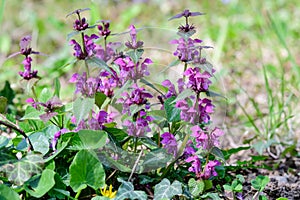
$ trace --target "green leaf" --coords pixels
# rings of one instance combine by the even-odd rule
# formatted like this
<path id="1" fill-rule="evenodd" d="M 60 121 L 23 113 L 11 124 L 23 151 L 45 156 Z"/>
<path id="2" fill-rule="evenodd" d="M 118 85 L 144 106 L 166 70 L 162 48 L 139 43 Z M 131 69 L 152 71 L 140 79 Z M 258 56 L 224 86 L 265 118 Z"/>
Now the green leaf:
<path id="1" fill-rule="evenodd" d="M 92 200 L 110 200 L 110 198 L 103 196 L 96 196 L 91 199 Z"/>
<path id="2" fill-rule="evenodd" d="M 7 105 L 7 101 L 8 101 L 6 97 L 0 96 L 0 113 L 5 113 L 6 111 Z"/>
<path id="3" fill-rule="evenodd" d="M 9 143 L 9 139 L 7 137 L 0 135 L 0 148 L 4 147 Z"/>
<path id="4" fill-rule="evenodd" d="M 225 160 L 222 150 L 217 147 L 213 147 L 210 152 L 212 152 L 210 153 L 219 158 L 224 162 L 225 162 Z"/>
<path id="5" fill-rule="evenodd" d="M 230 156 L 243 150 L 247 150 L 251 148 L 251 146 L 248 146 L 244 147 L 232 148 L 228 150 L 224 150 L 222 151 L 224 156 L 224 159 L 227 160 L 231 157 Z"/>
<path id="6" fill-rule="evenodd" d="M 226 97 L 222 95 L 212 91 L 210 91 L 209 90 L 205 92 L 208 97 L 221 97 L 225 99 L 228 99 Z"/>
<path id="7" fill-rule="evenodd" d="M 13 104 L 13 100 L 15 96 L 15 93 L 11 87 L 9 82 L 7 81 L 5 81 L 5 85 L 3 89 L 0 92 L 0 96 L 2 96 L 6 98 L 7 99 L 7 103 L 12 105 Z"/>
<path id="8" fill-rule="evenodd" d="M 201 196 L 201 198 L 207 199 L 205 198 L 211 198 L 213 200 L 223 200 L 219 197 L 218 193 L 209 193 L 211 192 L 207 193 Z"/>
<path id="9" fill-rule="evenodd" d="M 85 150 L 92 149 L 97 149 L 103 147 L 106 143 L 107 138 L 107 134 L 105 131 L 99 130 L 81 130 L 78 132 L 74 133 L 70 142 L 68 149 L 76 150 L 80 150 L 87 149 Z"/>
<path id="10" fill-rule="evenodd" d="M 39 181 L 37 186 L 30 185 L 32 189 L 33 190 L 29 189 L 27 185 L 25 185 L 25 189 L 30 195 L 34 197 L 39 198 L 45 195 L 55 184 L 54 177 L 55 173 L 54 171 L 49 169 L 45 169 L 42 173 Z"/>
<path id="11" fill-rule="evenodd" d="M 197 182 L 194 178 L 190 178 L 188 182 L 189 190 L 194 197 L 197 197 L 198 195 L 203 193 L 205 187 L 205 183 L 201 180 L 197 180 Z"/>
<path id="12" fill-rule="evenodd" d="M 172 154 L 167 153 L 166 149 L 162 148 L 158 148 L 160 149 L 156 149 L 150 152 L 145 155 L 144 161 L 141 165 L 141 169 L 143 172 L 148 171 L 154 170 L 159 168 L 166 167 L 170 161 L 174 158 Z"/>
<path id="13" fill-rule="evenodd" d="M 268 198 L 264 195 L 259 195 L 259 200 L 268 200 Z"/>
<path id="14" fill-rule="evenodd" d="M 98 107 L 100 110 L 104 102 L 107 97 L 104 93 L 98 92 L 96 92 L 95 97 L 95 103 Z"/>
<path id="15" fill-rule="evenodd" d="M 32 143 L 34 150 L 43 154 L 43 155 L 47 154 L 47 153 L 49 150 L 49 145 L 48 138 L 44 135 L 45 134 L 41 132 L 37 132 L 29 136 L 29 138 Z"/>
<path id="16" fill-rule="evenodd" d="M 59 98 L 60 97 L 60 93 L 61 85 L 59 79 L 60 78 L 55 78 L 54 81 L 54 95 L 52 96 L 57 96 Z"/>
<path id="17" fill-rule="evenodd" d="M 169 199 L 176 195 L 182 194 L 182 186 L 180 182 L 176 180 L 171 184 L 170 185 L 170 181 L 168 179 L 164 178 L 159 184 L 155 185 L 154 192 L 154 200 L 159 200 L 164 198 Z"/>
<path id="18" fill-rule="evenodd" d="M 252 145 L 255 150 L 261 155 L 262 155 L 264 151 L 267 147 L 265 143 L 266 142 L 260 141 L 258 141 Z"/>
<path id="19" fill-rule="evenodd" d="M 99 68 L 103 69 L 112 74 L 112 72 L 110 68 L 104 60 L 103 62 L 103 60 L 96 57 L 91 57 L 93 58 L 90 58 L 86 60 L 88 63 L 92 63 L 96 64 Z"/>
<path id="20" fill-rule="evenodd" d="M 138 62 L 142 55 L 144 51 L 143 49 L 135 49 L 137 50 L 133 50 L 128 52 L 127 53 L 136 65 L 137 61 Z"/>
<path id="21" fill-rule="evenodd" d="M 168 122 L 173 122 L 180 121 L 180 114 L 181 110 L 180 109 L 175 107 L 175 103 L 172 103 L 176 97 L 172 97 L 168 98 L 164 103 L 164 106 L 166 114 L 166 115 Z"/>
<path id="22" fill-rule="evenodd" d="M 162 95 L 164 95 L 155 85 L 144 79 L 140 79 L 140 82 L 143 83 L 156 91 Z"/>
<path id="23" fill-rule="evenodd" d="M 178 95 L 171 103 L 172 104 L 177 102 L 177 101 L 185 99 L 193 95 L 195 95 L 195 93 L 190 89 L 186 89 Z"/>
<path id="24" fill-rule="evenodd" d="M 117 180 L 122 183 L 118 190 L 117 195 L 114 200 L 123 200 L 127 198 L 128 199 L 134 199 L 143 200 L 147 200 L 147 194 L 143 191 L 135 191 L 134 188 L 133 184 L 130 182 L 125 181 L 119 178 Z"/>
<path id="25" fill-rule="evenodd" d="M 80 31 L 74 31 L 70 33 L 67 35 L 67 40 L 69 40 L 76 35 L 80 33 Z"/>
<path id="26" fill-rule="evenodd" d="M 275 200 L 287 200 L 289 199 L 284 197 L 280 197 Z"/>
<path id="27" fill-rule="evenodd" d="M 71 139 L 72 138 L 68 138 L 68 140 L 66 141 L 62 141 L 62 143 L 60 139 L 59 141 L 60 141 L 57 145 L 57 149 L 55 153 L 46 159 L 45 158 L 45 163 L 46 163 L 52 160 L 66 148 L 69 143 Z"/>
<path id="28" fill-rule="evenodd" d="M 228 191 L 232 191 L 233 190 L 231 186 L 227 184 L 223 185 L 224 190 Z"/>
<path id="29" fill-rule="evenodd" d="M 269 183 L 270 179 L 270 178 L 266 176 L 258 175 L 255 179 L 251 180 L 251 184 L 253 188 L 254 188 L 260 192 L 262 192 L 267 184 Z"/>
<path id="30" fill-rule="evenodd" d="M 0 172 L 4 172 L 8 178 L 8 180 L 16 184 L 17 185 L 21 185 L 26 181 L 30 179 L 32 175 L 38 174 L 42 171 L 42 167 L 41 167 L 44 162 L 42 156 L 38 154 L 28 154 L 28 155 L 12 164 L 6 164 L 2 166 L 1 165 Z"/>
<path id="31" fill-rule="evenodd" d="M 76 192 L 77 192 L 89 186 L 96 190 L 97 189 L 104 186 L 105 184 L 105 172 L 101 163 L 96 157 L 95 155 L 90 152 L 86 150 L 80 150 L 76 155 L 72 163 L 71 164 L 69 169 L 70 173 L 70 185 L 72 189 Z"/>
<path id="32" fill-rule="evenodd" d="M 20 200 L 20 198 L 18 194 L 18 192 L 17 194 L 14 190 L 3 184 L 0 184 L 0 199 L 3 200 Z"/>
<path id="33" fill-rule="evenodd" d="M 78 125 L 82 119 L 87 116 L 88 113 L 92 110 L 95 100 L 94 98 L 77 98 L 74 103 L 73 106 L 73 110 L 76 120 L 76 125 Z"/>
<path id="34" fill-rule="evenodd" d="M 234 189 L 234 191 L 238 192 L 242 192 L 243 187 L 242 184 L 238 184 Z"/>
<path id="35" fill-rule="evenodd" d="M 43 111 L 39 111 L 34 108 L 31 106 L 27 106 L 25 111 L 25 115 L 20 119 L 23 120 L 41 120 L 40 118 L 40 114 L 41 115 L 45 113 Z"/>
<path id="36" fill-rule="evenodd" d="M 213 73 L 213 65 L 209 62 L 206 61 L 204 64 L 197 64 L 196 67 L 198 67 L 212 75 Z"/>
<path id="37" fill-rule="evenodd" d="M 39 102 L 41 102 L 45 103 L 53 97 L 52 93 L 51 92 L 48 88 L 44 88 L 41 92 L 39 96 Z"/>

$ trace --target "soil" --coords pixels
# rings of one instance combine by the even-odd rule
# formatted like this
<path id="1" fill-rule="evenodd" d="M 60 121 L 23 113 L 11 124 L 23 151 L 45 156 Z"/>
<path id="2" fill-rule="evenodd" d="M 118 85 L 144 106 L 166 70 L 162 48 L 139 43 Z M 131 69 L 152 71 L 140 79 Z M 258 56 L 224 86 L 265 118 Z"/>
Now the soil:
<path id="1" fill-rule="evenodd" d="M 283 158 L 279 158 L 275 159 L 267 154 L 264 155 L 268 156 L 266 160 L 254 162 L 257 167 L 264 164 L 272 168 L 271 169 L 255 168 L 250 167 L 239 171 L 235 171 L 234 174 L 239 174 L 243 175 L 245 179 L 245 183 L 243 185 L 242 200 L 251 200 L 255 195 L 256 191 L 251 185 L 251 180 L 255 179 L 258 175 L 269 176 L 270 180 L 261 194 L 265 195 L 269 200 L 275 200 L 280 197 L 288 198 L 286 199 L 291 200 L 300 200 L 300 143 L 299 141 L 296 148 L 297 156 L 292 156 L 288 154 Z M 230 165 L 235 164 L 239 161 L 251 160 L 250 155 L 258 154 L 251 150 L 245 150 L 231 156 L 228 163 Z M 231 140 L 232 142 L 233 140 L 231 137 L 227 142 Z M 232 145 L 228 144 L 227 143 L 227 147 Z M 227 199 L 233 199 L 232 197 Z"/>

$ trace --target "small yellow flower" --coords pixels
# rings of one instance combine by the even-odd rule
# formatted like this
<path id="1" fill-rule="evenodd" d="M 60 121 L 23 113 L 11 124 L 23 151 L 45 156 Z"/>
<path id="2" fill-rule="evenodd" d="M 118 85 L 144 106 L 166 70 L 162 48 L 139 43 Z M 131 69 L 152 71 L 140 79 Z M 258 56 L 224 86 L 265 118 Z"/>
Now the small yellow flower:
<path id="1" fill-rule="evenodd" d="M 107 190 L 107 185 L 104 185 L 106 186 L 102 189 L 100 189 L 100 191 L 102 195 L 111 199 L 113 199 L 116 195 L 117 191 L 114 191 L 113 193 L 112 189 L 112 185 L 109 186 L 109 190 Z"/>

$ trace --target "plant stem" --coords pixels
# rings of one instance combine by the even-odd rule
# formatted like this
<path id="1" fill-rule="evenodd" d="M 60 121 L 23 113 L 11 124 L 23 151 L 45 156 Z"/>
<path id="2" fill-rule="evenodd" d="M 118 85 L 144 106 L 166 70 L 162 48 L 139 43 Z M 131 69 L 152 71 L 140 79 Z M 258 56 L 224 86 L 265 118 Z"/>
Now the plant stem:
<path id="1" fill-rule="evenodd" d="M 29 149 L 33 151 L 34 149 L 32 144 L 29 138 L 25 133 L 24 131 L 19 128 L 14 124 L 10 123 L 0 120 L 0 124 L 1 124 L 18 132 L 28 141 L 29 145 Z"/>
<path id="2" fill-rule="evenodd" d="M 77 198 L 79 197 L 82 190 L 81 188 L 76 194 L 75 197 L 75 199 L 79 199 Z"/>
<path id="3" fill-rule="evenodd" d="M 137 151 L 138 139 L 136 136 L 134 139 L 134 153 L 138 152 Z"/>

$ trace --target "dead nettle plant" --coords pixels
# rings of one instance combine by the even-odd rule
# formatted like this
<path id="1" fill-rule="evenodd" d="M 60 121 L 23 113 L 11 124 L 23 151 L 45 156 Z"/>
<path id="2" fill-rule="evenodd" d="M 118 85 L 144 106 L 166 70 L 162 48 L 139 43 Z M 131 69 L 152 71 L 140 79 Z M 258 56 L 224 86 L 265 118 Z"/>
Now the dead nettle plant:
<path id="1" fill-rule="evenodd" d="M 52 86 L 47 87 L 40 91 L 34 90 L 41 78 L 36 70 L 32 69 L 32 54 L 41 54 L 31 49 L 30 44 L 31 36 L 26 36 L 20 40 L 20 54 L 24 56 L 24 70 L 18 73 L 31 90 L 24 116 L 18 119 L 4 112 L 1 116 L 1 125 L 16 132 L 17 136 L 11 140 L 1 135 L 1 144 L 0 148 L 2 157 L 0 168 L 2 185 L 0 191 L 4 191 L 12 199 L 18 199 L 21 194 L 23 199 L 36 198 L 76 199 L 81 198 L 106 199 L 170 199 L 176 195 L 186 199 L 193 198 L 218 196 L 213 183 L 219 172 L 225 171 L 222 165 L 224 158 L 219 146 L 219 137 L 225 133 L 219 128 L 213 126 L 212 118 L 215 108 L 211 96 L 215 94 L 209 90 L 215 70 L 201 53 L 209 48 L 202 40 L 193 38 L 197 28 L 189 22 L 190 18 L 203 15 L 203 13 L 186 10 L 168 19 L 173 20 L 184 19 L 184 24 L 178 27 L 178 38 L 169 42 L 177 47 L 174 55 L 177 61 L 173 63 L 182 66 L 181 76 L 175 83 L 167 79 L 158 85 L 147 81 L 152 63 L 152 59 L 144 56 L 144 42 L 138 38 L 139 29 L 131 24 L 127 33 L 131 39 L 126 42 L 111 42 L 111 38 L 117 38 L 119 34 L 113 33 L 110 27 L 110 21 L 102 20 L 91 26 L 82 13 L 90 9 L 79 9 L 67 15 L 68 19 L 74 17 L 73 32 L 68 35 L 69 44 L 73 47 L 74 65 L 73 71 L 79 71 L 70 76 L 69 82 L 75 86 L 74 101 L 65 102 L 59 98 L 63 88 L 57 78 Z M 84 69 L 79 72 L 80 65 Z"/>

